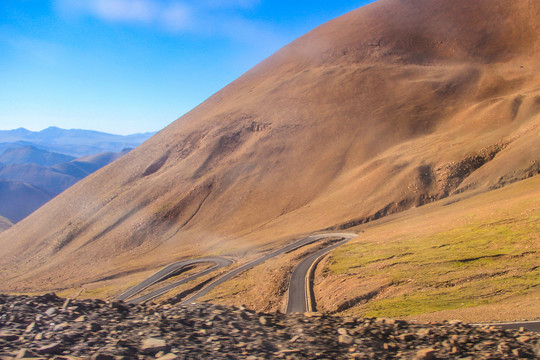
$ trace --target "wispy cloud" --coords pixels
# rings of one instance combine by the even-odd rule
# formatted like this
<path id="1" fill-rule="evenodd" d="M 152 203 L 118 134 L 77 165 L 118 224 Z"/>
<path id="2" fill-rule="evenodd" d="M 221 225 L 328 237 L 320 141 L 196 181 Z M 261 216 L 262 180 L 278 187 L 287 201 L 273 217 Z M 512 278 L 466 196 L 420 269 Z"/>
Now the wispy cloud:
<path id="1" fill-rule="evenodd" d="M 179 31 L 187 26 L 190 18 L 190 8 L 186 5 L 180 2 L 174 1 L 165 2 L 153 0 L 57 0 L 56 5 L 57 9 L 64 14 L 72 16 L 89 16 L 110 22 L 118 22 L 136 25 L 159 26 L 167 30 Z"/>
<path id="2" fill-rule="evenodd" d="M 56 8 L 62 13 L 69 16 L 88 16 L 112 23 L 121 23 L 134 26 L 146 26 L 172 33 L 187 33 L 226 37 L 241 41 L 250 42 L 255 40 L 280 41 L 280 36 L 266 24 L 251 20 L 241 15 L 242 10 L 250 9 L 258 5 L 262 0 L 107 0 L 55 0 Z"/>

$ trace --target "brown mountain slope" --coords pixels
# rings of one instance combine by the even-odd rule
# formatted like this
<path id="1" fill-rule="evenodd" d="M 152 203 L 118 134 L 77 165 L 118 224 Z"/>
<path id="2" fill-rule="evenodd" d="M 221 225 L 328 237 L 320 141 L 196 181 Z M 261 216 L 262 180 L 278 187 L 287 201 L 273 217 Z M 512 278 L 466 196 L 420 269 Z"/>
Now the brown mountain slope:
<path id="1" fill-rule="evenodd" d="M 178 258 L 211 253 L 239 254 L 250 248 L 303 233 L 331 227 L 345 228 L 461 191 L 487 190 L 539 173 L 540 150 L 540 69 L 540 3 L 529 0 L 453 0 L 382 0 L 332 21 L 291 43 L 126 156 L 70 188 L 0 238 L 2 291 L 72 286 L 135 269 L 151 268 Z"/>

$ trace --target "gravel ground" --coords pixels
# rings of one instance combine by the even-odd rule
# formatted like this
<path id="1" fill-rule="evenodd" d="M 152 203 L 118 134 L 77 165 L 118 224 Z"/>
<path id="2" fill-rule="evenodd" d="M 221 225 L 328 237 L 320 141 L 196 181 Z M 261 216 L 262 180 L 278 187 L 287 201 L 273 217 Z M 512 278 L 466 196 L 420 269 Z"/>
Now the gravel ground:
<path id="1" fill-rule="evenodd" d="M 234 308 L 208 304 L 195 304 L 187 306 L 153 305 L 154 306 L 128 305 L 121 302 L 107 302 L 99 300 L 72 300 L 60 298 L 53 294 L 33 297 L 0 295 L 0 359 L 81 359 L 104 360 L 139 359 L 280 359 L 495 359 L 540 358 L 540 333 L 505 330 L 495 327 L 477 327 L 457 322 L 447 322 L 439 324 L 420 324 L 385 318 L 344 318 L 313 313 L 287 315 L 279 313 L 268 314 L 251 311 L 242 307 Z"/>

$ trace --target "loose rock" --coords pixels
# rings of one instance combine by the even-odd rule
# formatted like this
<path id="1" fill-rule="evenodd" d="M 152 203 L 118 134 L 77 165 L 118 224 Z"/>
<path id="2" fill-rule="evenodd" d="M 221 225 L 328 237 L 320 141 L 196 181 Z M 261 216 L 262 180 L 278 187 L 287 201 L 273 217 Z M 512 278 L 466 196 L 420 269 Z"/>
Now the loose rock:
<path id="1" fill-rule="evenodd" d="M 39 348 L 37 351 L 40 354 L 61 354 L 63 350 L 63 348 L 61 344 L 59 343 L 54 343 L 46 345 L 45 345 Z"/>
<path id="2" fill-rule="evenodd" d="M 476 327 L 459 322 L 436 324 L 422 324 L 390 319 L 343 318 L 314 313 L 284 315 L 279 313 L 262 314 L 245 309 L 201 303 L 184 306 L 138 306 L 116 302 L 110 303 L 99 300 L 71 300 L 62 308 L 66 301 L 53 295 L 31 297 L 0 295 L 0 359 L 12 359 L 22 353 L 21 358 L 68 360 L 108 360 L 245 359 L 433 359 L 494 359 L 535 358 L 540 354 L 540 334 L 534 332 L 503 330 L 497 327 Z"/>
<path id="3" fill-rule="evenodd" d="M 417 359 L 420 360 L 431 360 L 436 359 L 435 353 L 436 355 L 436 350 L 432 348 L 425 348 L 427 349 L 422 349 L 417 352 Z"/>
<path id="4" fill-rule="evenodd" d="M 161 339 L 153 338 L 146 338 L 142 343 L 141 349 L 143 353 L 148 354 L 154 355 L 161 351 L 165 351 L 169 348 L 168 347 L 165 341 Z"/>

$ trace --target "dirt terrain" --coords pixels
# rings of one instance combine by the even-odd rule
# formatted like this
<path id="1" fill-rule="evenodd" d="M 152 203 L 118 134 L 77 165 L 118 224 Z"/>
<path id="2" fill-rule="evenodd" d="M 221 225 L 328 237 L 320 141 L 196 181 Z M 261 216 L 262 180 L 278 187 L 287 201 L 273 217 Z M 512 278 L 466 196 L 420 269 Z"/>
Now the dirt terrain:
<path id="1" fill-rule="evenodd" d="M 115 288 L 102 290 L 108 293 L 120 293 L 148 272 L 174 261 L 196 256 L 227 255 L 242 259 L 307 234 L 324 229 L 350 229 L 410 209 L 420 209 L 437 200 L 497 189 L 540 173 L 540 3 L 532 0 L 452 0 L 381 0 L 322 25 L 277 52 L 123 158 L 79 182 L 20 223 L 0 235 L 0 271 L 2 291 L 78 290 L 103 281 L 115 282 Z M 357 286 L 359 278 L 352 276 L 342 281 L 350 288 Z"/>

